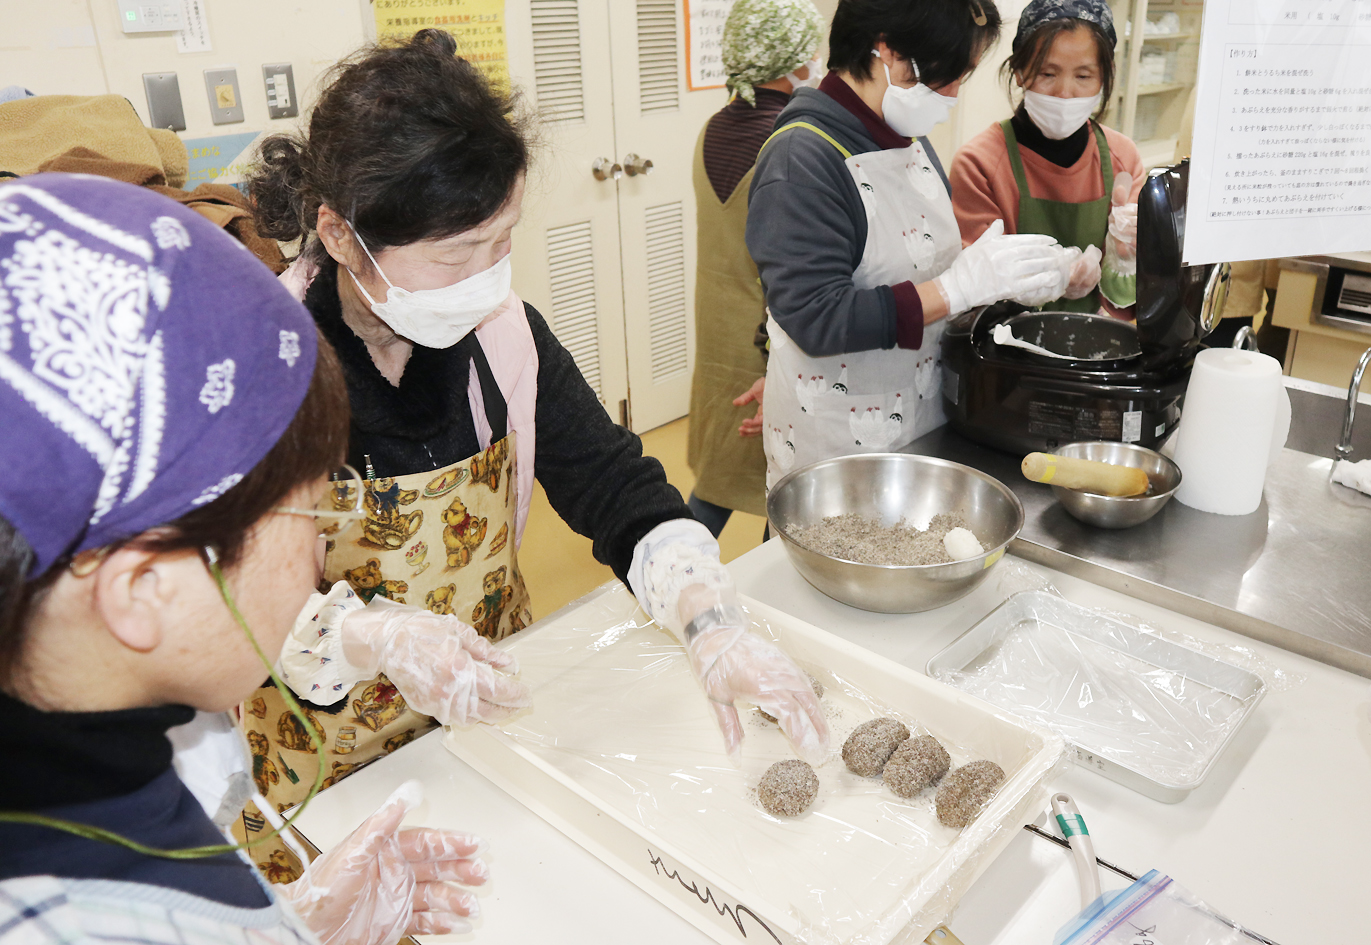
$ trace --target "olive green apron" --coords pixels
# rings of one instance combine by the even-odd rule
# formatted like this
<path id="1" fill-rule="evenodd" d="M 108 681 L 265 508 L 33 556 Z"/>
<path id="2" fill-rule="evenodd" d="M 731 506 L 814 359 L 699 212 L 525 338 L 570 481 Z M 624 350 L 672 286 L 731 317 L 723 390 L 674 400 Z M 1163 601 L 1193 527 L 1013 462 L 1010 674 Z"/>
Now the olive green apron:
<path id="1" fill-rule="evenodd" d="M 749 169 L 725 202 L 720 203 L 704 169 L 702 130 L 695 149 L 693 178 L 697 207 L 698 248 L 695 299 L 696 352 L 690 404 L 688 464 L 697 477 L 694 492 L 698 498 L 718 506 L 764 516 L 766 463 L 761 437 L 741 437 L 738 432 L 740 424 L 757 413 L 755 403 L 736 408 L 731 402 L 767 373 L 765 360 L 753 341 L 758 327 L 766 320 L 764 296 L 756 267 L 745 245 L 748 193 L 755 168 Z"/>
<path id="2" fill-rule="evenodd" d="M 1009 120 L 1000 122 L 1019 195 L 1017 234 L 1044 234 L 1054 237 L 1062 246 L 1075 246 L 1083 250 L 1092 244 L 1103 252 L 1108 228 L 1114 177 L 1111 153 L 1103 130 L 1096 122 L 1091 122 L 1099 151 L 1103 182 L 1103 198 L 1077 203 L 1031 197 L 1017 139 Z M 1098 288 L 1083 298 L 1074 300 L 1062 298 L 1042 306 L 1043 310 L 1096 313 L 1102 305 Z"/>
<path id="3" fill-rule="evenodd" d="M 491 640 L 501 640 L 531 623 L 528 595 L 518 567 L 513 533 L 518 505 L 514 436 L 513 432 L 479 453 L 446 468 L 391 478 L 372 479 L 364 482 L 366 519 L 327 546 L 323 584 L 345 580 L 365 602 L 379 596 L 460 618 Z M 435 721 L 410 709 L 394 685 L 383 675 L 357 684 L 340 704 L 324 709 L 304 703 L 306 714 L 324 739 L 328 767 L 324 788 L 435 727 Z M 243 723 L 253 760 L 253 775 L 258 792 L 281 812 L 304 800 L 316 777 L 317 761 L 309 737 L 273 685 L 266 685 L 242 706 Z M 252 858 L 271 882 L 290 882 L 300 874 L 298 860 L 277 837 L 251 849 Z M 248 840 L 268 827 L 255 805 L 249 804 L 235 833 Z"/>

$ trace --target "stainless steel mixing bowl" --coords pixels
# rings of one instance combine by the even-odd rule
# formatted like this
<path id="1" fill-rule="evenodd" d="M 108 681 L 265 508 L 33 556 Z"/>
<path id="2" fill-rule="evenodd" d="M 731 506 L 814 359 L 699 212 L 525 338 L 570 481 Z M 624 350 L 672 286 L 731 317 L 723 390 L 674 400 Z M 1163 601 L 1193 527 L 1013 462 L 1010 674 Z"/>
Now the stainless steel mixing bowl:
<path id="1" fill-rule="evenodd" d="M 987 575 L 1024 524 L 1024 512 L 1018 499 L 1003 483 L 971 467 L 931 457 L 905 454 L 862 454 L 829 459 L 794 471 L 777 483 L 768 496 L 767 508 L 771 529 L 781 538 L 794 566 L 804 578 L 829 597 L 863 610 L 890 613 L 917 613 L 946 605 L 970 593 Z M 852 512 L 891 525 L 903 519 L 921 525 L 940 512 L 959 512 L 987 550 L 983 555 L 946 564 L 914 566 L 864 564 L 823 555 L 800 545 L 792 536 L 793 527 L 819 524 L 823 518 Z"/>
<path id="2" fill-rule="evenodd" d="M 1181 483 L 1181 470 L 1172 460 L 1152 450 L 1136 445 L 1117 442 L 1093 441 L 1071 443 L 1057 449 L 1055 453 L 1059 455 L 1140 468 L 1148 474 L 1149 489 L 1146 495 L 1129 497 L 1111 496 L 1052 486 L 1055 496 L 1069 514 L 1083 522 L 1103 528 L 1118 529 L 1132 527 L 1156 515 L 1171 498 Z"/>

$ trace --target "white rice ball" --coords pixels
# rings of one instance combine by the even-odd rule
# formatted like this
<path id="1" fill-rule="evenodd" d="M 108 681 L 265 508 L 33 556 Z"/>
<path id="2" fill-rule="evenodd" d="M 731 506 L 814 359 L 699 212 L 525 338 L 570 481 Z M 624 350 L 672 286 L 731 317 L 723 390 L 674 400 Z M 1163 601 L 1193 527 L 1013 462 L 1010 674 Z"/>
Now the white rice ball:
<path id="1" fill-rule="evenodd" d="M 950 530 L 944 537 L 944 546 L 949 556 L 955 560 L 960 560 L 975 557 L 984 553 L 985 549 L 969 529 L 958 527 Z"/>

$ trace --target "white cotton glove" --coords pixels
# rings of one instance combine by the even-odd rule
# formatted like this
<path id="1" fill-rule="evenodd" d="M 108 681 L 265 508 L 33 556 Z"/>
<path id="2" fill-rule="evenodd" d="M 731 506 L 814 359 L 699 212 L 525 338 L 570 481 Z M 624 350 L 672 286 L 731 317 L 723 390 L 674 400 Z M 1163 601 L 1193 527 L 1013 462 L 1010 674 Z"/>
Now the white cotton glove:
<path id="1" fill-rule="evenodd" d="M 1069 272 L 1069 253 L 1050 236 L 1039 234 L 1004 235 L 1004 220 L 995 220 L 972 245 L 965 248 L 948 269 L 935 279 L 934 283 L 948 303 L 950 315 L 1006 299 L 1032 306 L 1042 304 L 1059 297 L 1065 289 Z"/>
<path id="2" fill-rule="evenodd" d="M 1102 272 L 1101 268 L 1102 252 L 1097 246 L 1089 245 L 1076 259 L 1071 268 L 1067 287 L 1063 295 L 1072 300 L 1083 298 L 1091 293 L 1099 283 Z"/>
<path id="3" fill-rule="evenodd" d="M 473 929 L 468 919 L 480 914 L 477 898 L 457 885 L 478 886 L 488 881 L 489 869 L 477 855 L 483 847 L 478 838 L 456 831 L 426 828 L 399 829 L 404 816 L 423 799 L 417 782 L 402 783 L 380 809 L 342 841 L 310 863 L 297 881 L 272 888 L 286 899 L 324 945 L 392 945 L 404 935 L 463 933 Z"/>
<path id="4" fill-rule="evenodd" d="M 630 573 L 630 584 L 643 607 L 684 645 L 691 669 L 707 695 L 731 762 L 740 763 L 743 729 L 734 701 L 739 699 L 760 707 L 776 718 L 798 755 L 815 766 L 826 760 L 829 733 L 809 679 L 778 646 L 749 631 L 749 622 L 738 601 L 730 573 L 718 561 L 718 546 L 706 528 L 695 521 L 682 520 L 664 523 L 639 542 Z"/>
<path id="5" fill-rule="evenodd" d="M 526 686 L 497 671 L 518 673 L 515 657 L 496 647 L 459 619 L 376 597 L 364 608 L 346 614 L 340 628 L 342 651 L 347 662 L 361 672 L 363 680 L 384 672 L 413 710 L 435 717 L 441 724 L 462 726 L 477 722 L 499 722 L 532 703 Z"/>

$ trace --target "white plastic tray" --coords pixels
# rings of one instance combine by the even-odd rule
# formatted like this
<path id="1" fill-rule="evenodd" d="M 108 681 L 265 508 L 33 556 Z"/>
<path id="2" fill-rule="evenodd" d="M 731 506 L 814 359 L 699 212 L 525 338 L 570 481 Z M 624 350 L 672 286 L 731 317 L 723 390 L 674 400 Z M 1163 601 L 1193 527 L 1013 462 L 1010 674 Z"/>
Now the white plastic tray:
<path id="1" fill-rule="evenodd" d="M 447 732 L 449 750 L 718 942 L 909 943 L 922 941 L 1042 804 L 1047 794 L 1041 783 L 1065 750 L 1061 737 L 754 601 L 745 606 L 795 659 L 829 687 L 823 700 L 834 740 L 832 758 L 818 769 L 822 790 L 814 806 L 800 818 L 774 819 L 757 808 L 751 791 L 767 765 L 794 756 L 777 729 L 746 708 L 743 770 L 729 767 L 705 699 L 674 642 L 639 610 L 631 595 L 617 585 L 600 590 L 513 639 L 507 648 L 518 656 L 536 708 L 502 727 Z M 850 775 L 837 753 L 843 739 L 859 722 L 890 712 L 943 740 L 957 764 L 985 757 L 1003 766 L 1008 780 L 974 824 L 959 832 L 937 824 L 931 794 L 903 802 L 874 781 Z"/>

